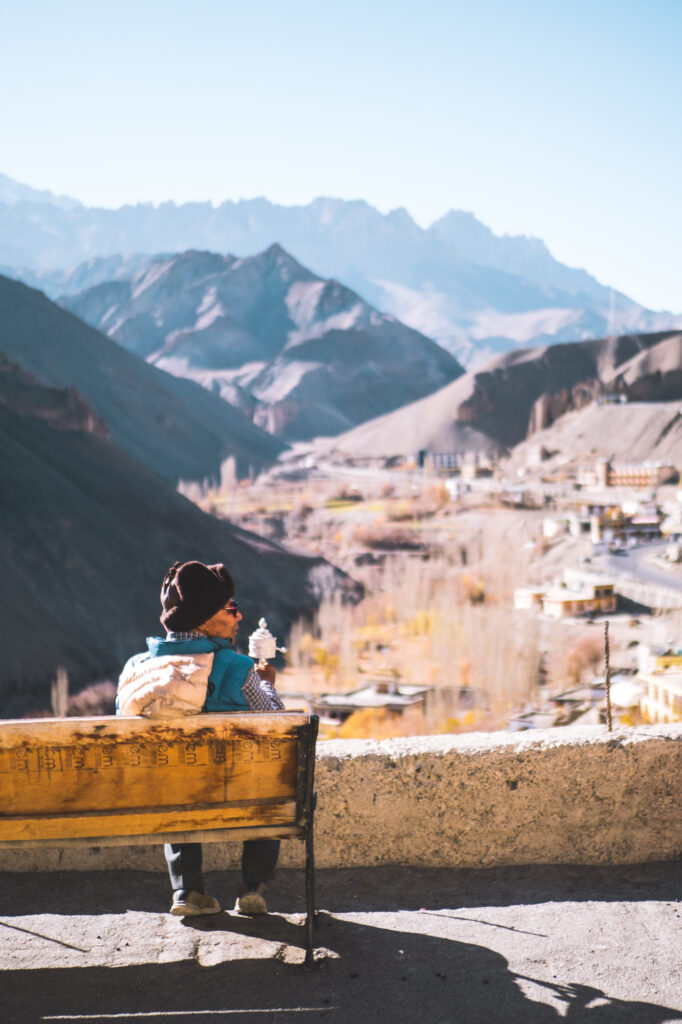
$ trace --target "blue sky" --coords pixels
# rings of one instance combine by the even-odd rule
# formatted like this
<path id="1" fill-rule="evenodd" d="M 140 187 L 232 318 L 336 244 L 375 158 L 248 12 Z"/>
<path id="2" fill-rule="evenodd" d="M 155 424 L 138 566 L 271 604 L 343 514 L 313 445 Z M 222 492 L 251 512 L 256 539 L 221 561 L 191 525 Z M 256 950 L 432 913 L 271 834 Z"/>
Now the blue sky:
<path id="1" fill-rule="evenodd" d="M 648 306 L 682 312 L 681 70 L 682 0 L 466 0 L 406 2 L 314 0 L 163 0 L 64 0 L 60 2 L 3 3 L 0 39 L 0 171 L 22 182 L 106 207 L 143 201 L 223 200 L 263 195 L 281 204 L 306 203 L 318 195 L 365 199 L 383 211 L 402 205 L 424 226 L 451 209 L 469 209 L 496 232 L 540 236 L 559 260 L 586 269 Z"/>

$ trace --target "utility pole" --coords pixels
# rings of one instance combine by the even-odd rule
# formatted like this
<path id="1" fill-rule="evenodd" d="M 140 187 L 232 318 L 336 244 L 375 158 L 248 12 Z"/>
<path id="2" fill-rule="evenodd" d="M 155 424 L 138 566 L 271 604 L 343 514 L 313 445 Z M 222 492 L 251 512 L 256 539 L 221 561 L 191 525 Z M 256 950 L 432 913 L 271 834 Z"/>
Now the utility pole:
<path id="1" fill-rule="evenodd" d="M 610 680 L 610 658 L 609 635 L 609 623 L 607 619 L 605 623 L 604 635 L 605 649 L 605 678 L 606 700 L 606 710 L 608 731 L 612 732 L 612 714 L 611 703 Z"/>

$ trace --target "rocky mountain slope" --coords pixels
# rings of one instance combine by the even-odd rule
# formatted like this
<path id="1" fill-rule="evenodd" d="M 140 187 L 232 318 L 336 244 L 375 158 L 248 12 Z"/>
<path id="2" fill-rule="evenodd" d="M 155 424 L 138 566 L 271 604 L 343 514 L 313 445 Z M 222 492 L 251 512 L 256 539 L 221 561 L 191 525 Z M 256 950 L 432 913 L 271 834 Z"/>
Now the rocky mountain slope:
<path id="1" fill-rule="evenodd" d="M 682 466 L 682 401 L 641 402 L 635 401 L 622 405 L 592 403 L 583 408 L 567 412 L 548 427 L 539 431 L 513 449 L 509 469 L 524 465 L 531 449 L 544 448 L 549 455 L 542 467 L 565 466 L 604 457 L 623 463 L 653 461 Z"/>
<path id="2" fill-rule="evenodd" d="M 529 432 L 544 428 L 572 409 L 579 408 L 605 393 L 620 392 L 634 399 L 652 401 L 682 397 L 681 363 L 682 335 L 678 331 L 652 334 L 632 335 L 540 348 L 494 358 L 478 371 L 470 372 L 436 393 L 395 412 L 376 419 L 320 446 L 321 451 L 334 449 L 355 457 L 364 455 L 387 456 L 414 453 L 421 449 L 436 451 L 505 451 L 524 440 Z"/>
<path id="3" fill-rule="evenodd" d="M 200 480 L 219 476 L 222 462 L 233 455 L 242 472 L 271 464 L 282 449 L 282 443 L 262 431 L 232 407 L 193 382 L 174 377 L 150 365 L 85 324 L 36 291 L 0 275 L 0 352 L 46 385 L 58 388 L 75 387 L 88 403 L 94 414 L 107 425 L 112 442 L 169 480 Z"/>
<path id="4" fill-rule="evenodd" d="M 313 612 L 322 593 L 341 590 L 350 597 L 358 596 L 358 586 L 323 560 L 294 556 L 275 544 L 205 514 L 157 476 L 107 441 L 97 421 L 81 416 L 88 406 L 76 393 L 44 388 L 5 360 L 0 369 L 0 430 L 3 444 L 0 549 L 4 585 L 0 589 L 0 717 L 14 716 L 49 706 L 49 684 L 60 664 L 66 668 L 74 688 L 107 676 L 115 679 L 126 657 L 144 647 L 144 636 L 159 631 L 159 589 L 165 569 L 177 559 L 224 560 L 235 576 L 240 606 L 246 611 L 243 639 L 264 613 L 274 631 L 282 635 L 293 619 Z"/>
<path id="5" fill-rule="evenodd" d="M 93 257 L 129 253 L 165 253 L 197 248 L 249 256 L 277 241 L 299 260 L 325 278 L 334 278 L 418 331 L 436 339 L 467 365 L 514 348 L 618 333 L 658 330 L 682 325 L 681 318 L 646 310 L 627 297 L 604 286 L 582 270 L 566 267 L 553 258 L 540 239 L 496 235 L 469 213 L 453 210 L 424 230 L 401 208 L 384 215 L 365 202 L 320 198 L 304 206 L 281 207 L 262 198 L 214 205 L 207 203 L 140 205 L 113 210 L 66 206 L 6 180 L 4 189 L 0 189 L 0 264 L 33 284 L 38 270 L 52 295 L 61 294 L 55 281 L 49 281 L 53 270 L 69 269 Z"/>
<path id="6" fill-rule="evenodd" d="M 132 276 L 103 283 L 60 301 L 64 307 L 158 367 L 195 379 L 242 409 L 258 425 L 287 440 L 299 440 L 321 435 L 332 435 L 438 389 L 464 372 L 456 360 L 436 343 L 367 304 L 356 293 L 333 280 L 322 280 L 297 262 L 277 244 L 259 255 L 245 259 L 194 251 L 155 260 Z"/>
<path id="7" fill-rule="evenodd" d="M 71 387 L 64 390 L 44 387 L 33 377 L 23 371 L 0 352 L 0 404 L 20 414 L 29 415 L 44 419 L 50 426 L 58 430 L 78 430 L 94 434 L 108 440 L 109 432 L 107 425 L 94 414 L 92 410 L 75 388 Z"/>

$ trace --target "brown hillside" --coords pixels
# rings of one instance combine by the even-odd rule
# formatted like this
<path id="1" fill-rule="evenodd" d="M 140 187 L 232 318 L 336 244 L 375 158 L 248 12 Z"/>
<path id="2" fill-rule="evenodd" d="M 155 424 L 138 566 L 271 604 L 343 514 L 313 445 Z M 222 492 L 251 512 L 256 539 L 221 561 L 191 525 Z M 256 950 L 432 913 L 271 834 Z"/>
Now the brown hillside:
<path id="1" fill-rule="evenodd" d="M 322 560 L 292 555 L 279 546 L 202 513 L 164 481 L 94 433 L 56 428 L 49 422 L 63 404 L 63 397 L 48 391 L 36 405 L 36 415 L 20 414 L 0 402 L 0 429 L 3 440 L 3 479 L 0 542 L 3 582 L 0 592 L 0 637 L 3 655 L 0 667 L 0 716 L 6 717 L 49 706 L 49 683 L 59 665 L 65 666 L 75 687 L 107 676 L 115 678 L 127 656 L 143 648 L 145 635 L 159 632 L 159 584 L 168 566 L 178 559 L 224 560 L 236 578 L 238 598 L 245 612 L 242 639 L 264 613 L 274 631 L 282 635 L 295 617 L 314 611 L 321 593 L 341 588 L 352 596 L 358 591 L 351 580 Z M 52 401 L 53 413 L 45 415 Z"/>
<path id="2" fill-rule="evenodd" d="M 43 384 L 60 389 L 75 387 L 91 407 L 95 415 L 106 423 L 113 443 L 172 482 L 218 477 L 222 461 L 233 455 L 243 473 L 271 464 L 285 446 L 259 429 L 234 408 L 193 382 L 177 378 L 152 366 L 54 304 L 41 293 L 0 275 L 0 351 Z"/>
<path id="3" fill-rule="evenodd" d="M 75 388 L 69 388 L 64 390 L 44 387 L 33 377 L 23 371 L 9 360 L 0 351 L 0 404 L 18 413 L 36 416 L 44 419 L 52 427 L 59 430 L 74 430 L 90 432 L 108 440 L 109 432 L 105 423 L 96 417 L 89 406 Z"/>
<path id="4" fill-rule="evenodd" d="M 604 457 L 620 462 L 660 461 L 682 467 L 682 402 L 665 402 L 629 403 L 622 405 L 601 405 L 594 403 L 583 409 L 566 413 L 552 425 L 534 434 L 525 442 L 514 448 L 510 466 L 523 465 L 531 449 L 541 446 L 552 455 L 545 464 L 548 469 L 553 465 L 565 466 Z"/>
<path id="5" fill-rule="evenodd" d="M 552 346 L 506 354 L 487 363 L 482 369 L 467 374 L 432 395 L 361 426 L 321 445 L 324 450 L 332 448 L 353 456 L 387 456 L 414 453 L 421 449 L 448 451 L 468 449 L 484 451 L 509 449 L 526 438 L 530 427 L 545 426 L 564 413 L 601 393 L 616 389 L 639 399 L 655 400 L 682 396 L 679 366 L 680 332 L 664 332 L 655 334 L 632 335 Z"/>

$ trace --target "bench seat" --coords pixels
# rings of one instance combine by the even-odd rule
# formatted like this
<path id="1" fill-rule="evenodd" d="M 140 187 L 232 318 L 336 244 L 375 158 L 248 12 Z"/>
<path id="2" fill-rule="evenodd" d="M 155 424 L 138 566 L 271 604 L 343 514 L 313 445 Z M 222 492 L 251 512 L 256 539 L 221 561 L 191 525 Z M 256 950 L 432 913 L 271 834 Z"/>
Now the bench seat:
<path id="1" fill-rule="evenodd" d="M 314 809 L 314 765 L 318 718 L 312 714 L 285 712 L 204 714 L 169 720 L 134 717 L 104 717 L 0 721 L 0 846 L 6 848 L 101 846 L 230 841 L 266 838 L 298 838 L 306 841 L 306 884 L 308 911 L 308 962 L 312 962 L 312 923 L 314 911 L 313 821 Z"/>

